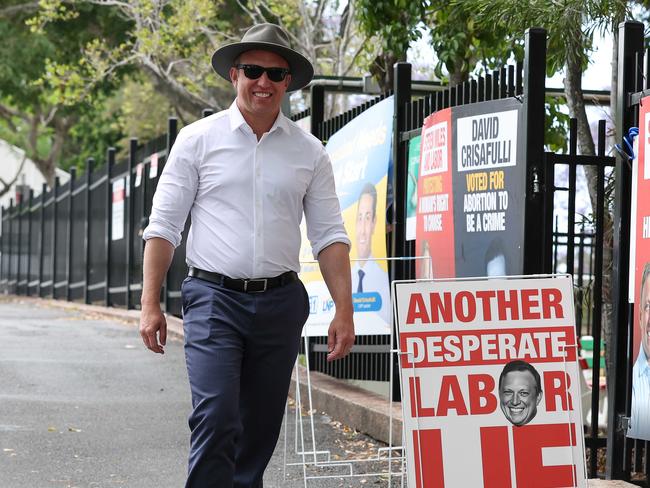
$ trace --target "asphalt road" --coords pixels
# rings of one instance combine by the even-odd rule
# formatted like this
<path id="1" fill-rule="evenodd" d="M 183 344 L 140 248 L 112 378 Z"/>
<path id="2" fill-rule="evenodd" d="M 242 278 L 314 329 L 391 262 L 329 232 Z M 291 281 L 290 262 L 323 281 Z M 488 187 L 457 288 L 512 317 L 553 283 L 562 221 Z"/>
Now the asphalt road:
<path id="1" fill-rule="evenodd" d="M 168 341 L 164 357 L 145 350 L 134 325 L 55 307 L 36 306 L 33 302 L 0 300 L 0 488 L 181 488 L 184 484 L 189 433 L 187 422 L 190 406 L 182 343 L 177 340 Z M 307 480 L 307 488 L 389 486 L 386 477 L 362 475 L 387 469 L 386 462 L 355 464 L 354 477 L 340 477 L 348 468 L 309 468 L 304 471 L 295 452 L 296 440 L 294 434 L 296 423 L 295 409 L 290 401 L 288 412 L 286 452 L 283 433 L 265 476 L 265 488 L 305 487 L 304 475 L 332 477 Z M 317 450 L 330 450 L 330 460 L 375 456 L 378 443 L 347 428 L 322 413 L 316 413 Z M 306 448 L 311 449 L 308 423 L 304 424 L 307 441 Z M 394 479 L 391 486 L 401 486 Z"/>

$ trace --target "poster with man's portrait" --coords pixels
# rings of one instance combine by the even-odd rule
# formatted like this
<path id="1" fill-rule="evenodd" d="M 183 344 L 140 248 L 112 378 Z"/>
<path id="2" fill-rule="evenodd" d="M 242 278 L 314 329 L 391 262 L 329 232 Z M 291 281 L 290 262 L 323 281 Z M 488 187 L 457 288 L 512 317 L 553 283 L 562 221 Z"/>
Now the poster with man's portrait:
<path id="1" fill-rule="evenodd" d="M 398 326 L 404 431 L 408 471 L 408 486 L 416 488 L 475 487 L 492 488 L 542 486 L 553 488 L 586 486 L 580 383 L 581 370 L 578 364 L 572 285 L 570 276 L 521 279 L 486 279 L 395 282 L 396 321 Z"/>
<path id="2" fill-rule="evenodd" d="M 386 209 L 388 170 L 392 153 L 393 107 L 393 97 L 389 97 L 362 113 L 329 138 L 326 149 L 331 158 L 335 181 L 345 227 L 352 244 L 350 252 L 352 292 L 354 310 L 355 332 L 359 335 L 390 333 L 392 307 L 390 301 L 389 281 L 386 245 Z M 326 336 L 335 311 L 333 301 L 311 252 L 311 248 L 303 224 L 303 235 L 301 251 L 301 277 L 308 292 L 310 303 L 310 315 L 302 332 L 308 336 Z"/>
<path id="3" fill-rule="evenodd" d="M 628 437 L 650 440 L 650 200 L 647 196 L 650 192 L 650 109 L 650 96 L 640 102 L 638 147 L 637 156 L 632 162 L 633 174 L 631 233 L 632 250 L 630 258 L 630 279 L 629 300 L 634 304 L 632 320 L 634 325 L 633 345 L 632 402 Z"/>

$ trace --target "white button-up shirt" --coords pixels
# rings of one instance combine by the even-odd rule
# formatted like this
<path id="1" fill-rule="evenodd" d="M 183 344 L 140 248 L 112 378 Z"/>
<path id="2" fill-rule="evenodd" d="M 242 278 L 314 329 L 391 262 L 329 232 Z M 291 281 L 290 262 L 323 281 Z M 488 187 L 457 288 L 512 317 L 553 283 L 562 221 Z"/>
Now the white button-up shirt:
<path id="1" fill-rule="evenodd" d="M 163 238 L 177 247 L 181 241 L 181 235 L 187 215 L 191 210 L 191 225 L 187 240 L 186 260 L 188 265 L 236 278 L 252 278 L 273 277 L 290 270 L 299 271 L 299 254 L 301 242 L 300 224 L 304 210 L 308 235 L 314 256 L 333 242 L 350 243 L 343 224 L 330 160 L 320 141 L 300 128 L 280 113 L 271 129 L 258 141 L 234 102 L 230 108 L 186 126 L 179 132 L 159 180 L 148 225 L 143 234 L 145 240 L 155 237 Z"/>

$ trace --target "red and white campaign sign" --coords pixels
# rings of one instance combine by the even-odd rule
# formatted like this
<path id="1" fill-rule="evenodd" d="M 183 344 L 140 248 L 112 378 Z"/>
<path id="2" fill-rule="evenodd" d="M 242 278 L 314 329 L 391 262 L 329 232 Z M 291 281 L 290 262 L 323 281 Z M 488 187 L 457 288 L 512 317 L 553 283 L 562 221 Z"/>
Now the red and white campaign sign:
<path id="1" fill-rule="evenodd" d="M 451 278 L 456 276 L 455 272 L 454 223 L 451 154 L 452 150 L 451 137 L 451 109 L 445 109 L 432 114 L 425 119 L 422 130 L 419 175 L 418 182 L 418 204 L 416 214 L 416 254 L 423 257 L 416 270 L 416 277 L 425 279 L 436 278 Z"/>
<path id="2" fill-rule="evenodd" d="M 650 97 L 643 97 L 639 105 L 639 136 L 635 141 L 638 145 L 637 158 L 632 161 L 633 177 L 632 185 L 630 245 L 629 301 L 635 304 L 634 313 L 631 319 L 633 323 L 633 353 L 632 394 L 630 424 L 627 435 L 634 438 L 650 440 L 650 391 L 648 377 L 644 372 L 650 360 L 650 336 L 648 330 L 650 326 L 650 199 L 648 195 L 650 191 Z"/>
<path id="3" fill-rule="evenodd" d="M 569 276 L 549 278 L 395 282 L 395 306 L 399 335 L 405 446 L 408 460 L 408 486 L 414 488 L 454 488 L 477 487 L 492 488 L 585 487 L 586 481 L 579 373 L 577 359 L 572 284 Z"/>

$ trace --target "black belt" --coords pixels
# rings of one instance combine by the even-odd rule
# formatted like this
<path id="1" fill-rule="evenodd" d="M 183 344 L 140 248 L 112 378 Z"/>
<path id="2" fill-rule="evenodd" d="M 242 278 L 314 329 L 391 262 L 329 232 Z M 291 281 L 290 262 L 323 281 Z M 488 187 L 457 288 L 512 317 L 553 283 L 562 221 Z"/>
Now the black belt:
<path id="1" fill-rule="evenodd" d="M 216 283 L 230 289 L 242 292 L 251 293 L 263 292 L 269 289 L 282 286 L 299 280 L 297 273 L 293 271 L 289 271 L 275 277 L 269 278 L 245 279 L 236 279 L 214 272 L 207 271 L 192 267 L 190 267 L 188 275 L 194 277 Z"/>

